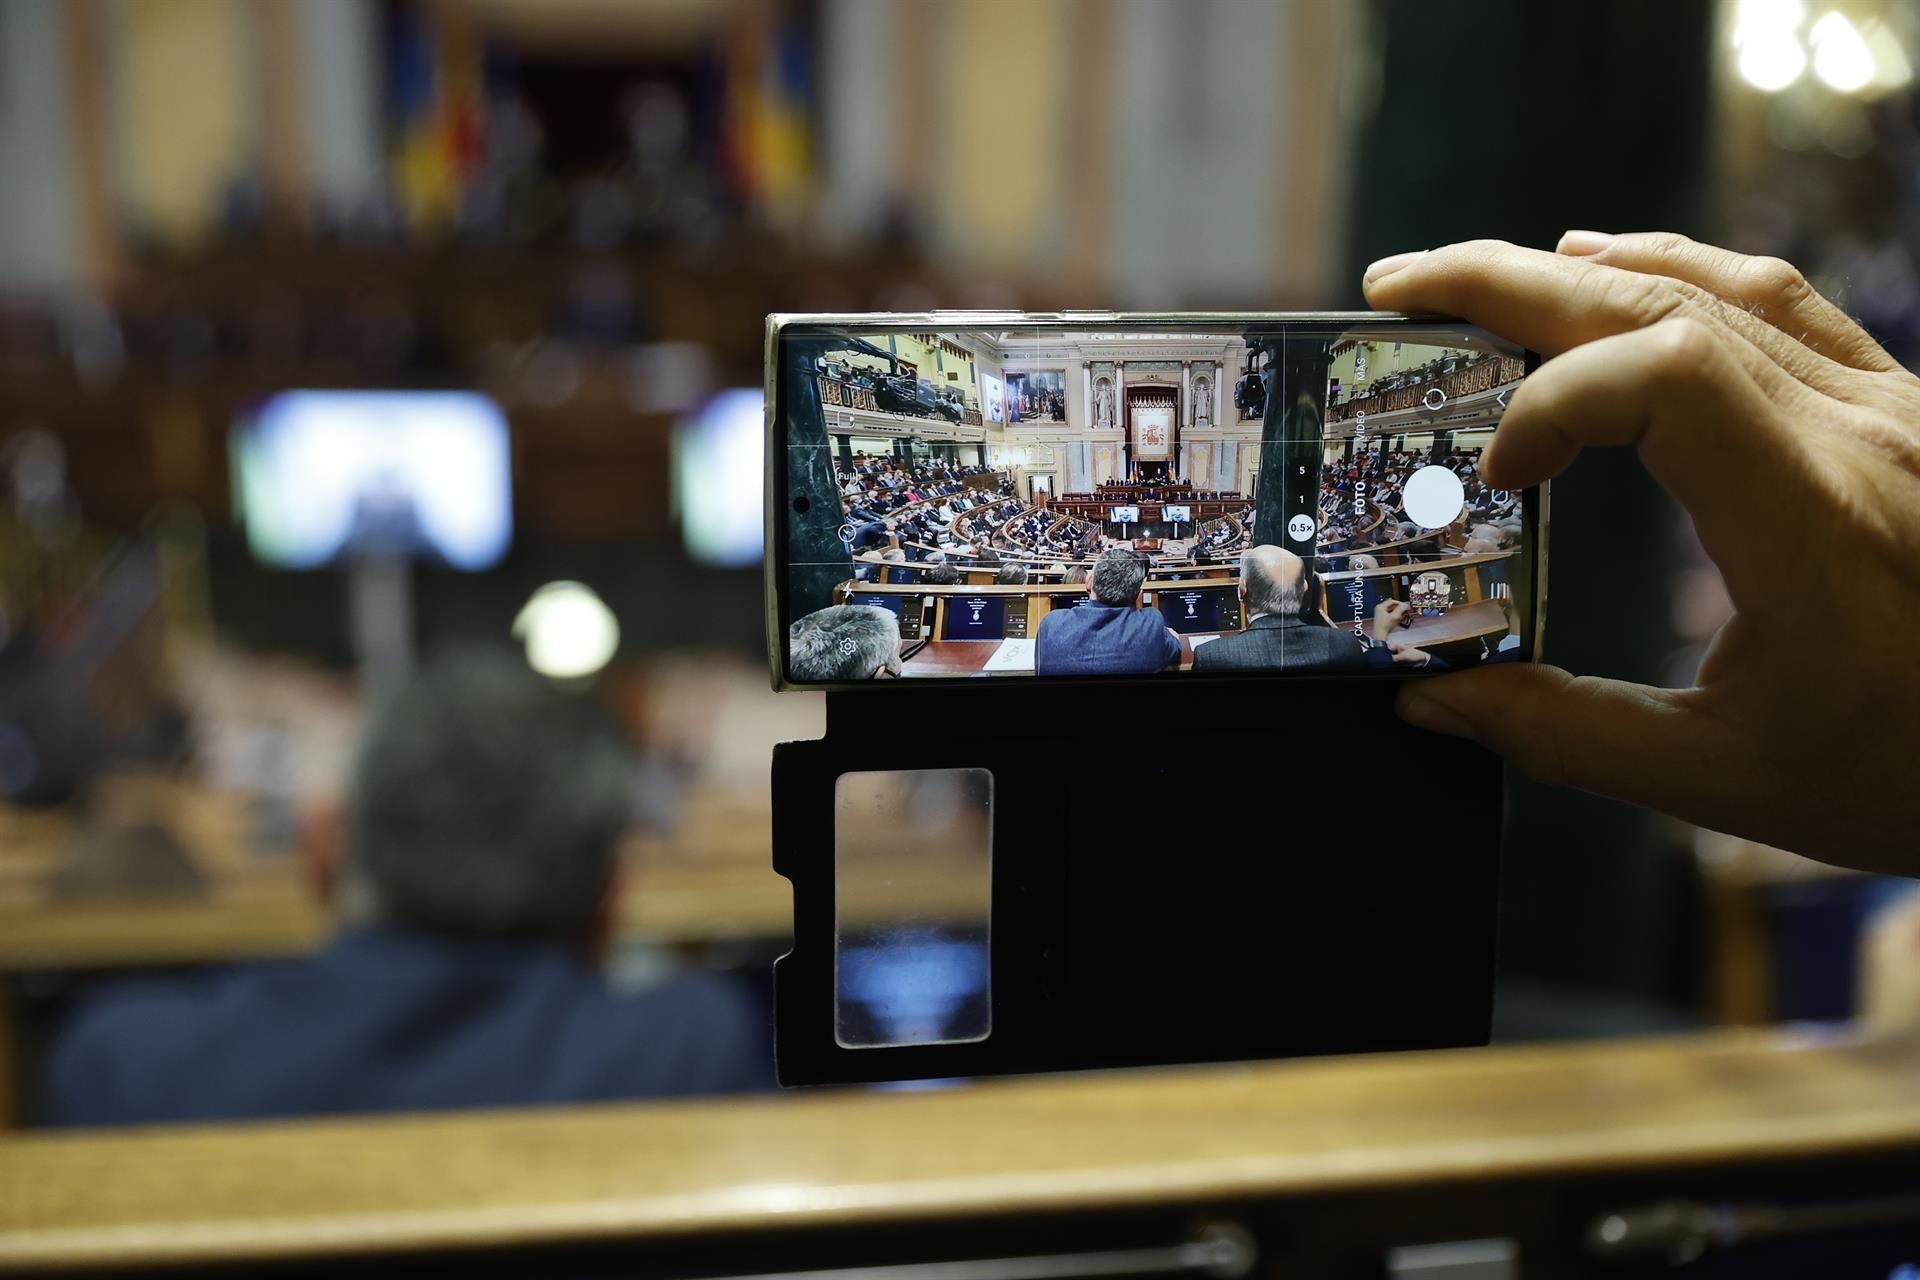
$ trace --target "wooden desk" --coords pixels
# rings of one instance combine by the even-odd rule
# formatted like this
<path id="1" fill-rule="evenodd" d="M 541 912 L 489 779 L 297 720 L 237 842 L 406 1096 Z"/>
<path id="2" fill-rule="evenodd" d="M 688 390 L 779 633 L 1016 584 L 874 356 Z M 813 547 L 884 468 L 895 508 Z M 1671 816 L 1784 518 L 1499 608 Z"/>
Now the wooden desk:
<path id="1" fill-rule="evenodd" d="M 1424 647 L 1433 647 L 1505 633 L 1507 629 L 1506 617 L 1498 600 L 1485 599 L 1466 605 L 1454 606 L 1440 615 L 1432 617 L 1417 616 L 1395 633 L 1394 642 Z"/>
<path id="2" fill-rule="evenodd" d="M 261 877 L 250 881 L 218 883 L 207 897 L 138 901 L 47 901 L 0 907 L 0 973 L 99 969 L 226 962 L 302 954 L 316 948 L 331 927 L 327 915 L 295 879 Z M 618 936 L 624 941 L 673 944 L 745 939 L 781 940 L 791 936 L 791 885 L 772 870 L 769 851 L 756 863 L 629 865 L 620 901 Z M 977 905 L 978 869 L 960 865 L 948 868 L 920 863 L 910 884 L 883 877 L 863 878 L 844 908 L 851 919 L 883 921 L 938 912 L 949 905 L 963 917 Z"/>
<path id="3" fill-rule="evenodd" d="M 1683 1039 L 1404 1055 L 1008 1081 L 937 1093 L 817 1093 L 767 1099 L 24 1137 L 0 1142 L 0 1271 L 388 1257 L 488 1247 L 541 1246 L 535 1270 L 548 1272 L 568 1248 L 597 1244 L 606 1270 L 642 1272 L 675 1247 L 704 1266 L 724 1265 L 765 1240 L 780 1243 L 771 1271 L 844 1264 L 850 1255 L 911 1266 L 949 1248 L 962 1257 L 1102 1246 L 1163 1218 L 1170 1233 L 1212 1217 L 1246 1223 L 1267 1275 L 1374 1275 L 1384 1246 L 1500 1234 L 1525 1241 L 1527 1276 L 1587 1274 L 1584 1232 L 1604 1213 L 1666 1195 L 1757 1198 L 1819 1186 L 1839 1196 L 1872 1181 L 1814 1182 L 1841 1167 L 1858 1179 L 1911 1177 L 1920 1148 L 1920 1045 L 1905 1040 L 1812 1046 L 1775 1033 L 1723 1033 Z"/>

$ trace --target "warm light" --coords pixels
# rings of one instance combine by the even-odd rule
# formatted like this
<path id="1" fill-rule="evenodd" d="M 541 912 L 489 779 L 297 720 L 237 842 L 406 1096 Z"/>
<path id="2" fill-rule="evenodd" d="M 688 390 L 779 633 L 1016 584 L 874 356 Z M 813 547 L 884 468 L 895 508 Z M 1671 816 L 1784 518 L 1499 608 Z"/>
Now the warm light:
<path id="1" fill-rule="evenodd" d="M 559 581 L 538 588 L 517 616 L 511 630 L 525 645 L 528 663 L 535 671 L 554 679 L 574 679 L 590 676 L 605 666 L 618 648 L 620 633 L 614 614 L 592 590 L 579 582 Z"/>
<path id="2" fill-rule="evenodd" d="M 1734 26 L 1733 43 L 1738 49 L 1756 36 L 1779 33 L 1793 34 L 1806 16 L 1801 0 L 1741 0 Z"/>
<path id="3" fill-rule="evenodd" d="M 1791 31 L 1773 29 L 1751 35 L 1741 47 L 1737 65 L 1740 76 L 1755 88 L 1767 92 L 1779 92 L 1799 79 L 1806 66 L 1806 54 Z"/>
<path id="4" fill-rule="evenodd" d="M 1913 68 L 1901 41 L 1889 27 L 1876 20 L 1863 24 L 1861 33 L 1874 63 L 1875 72 L 1873 86 L 1877 91 L 1890 92 L 1906 88 L 1913 81 Z"/>
<path id="5" fill-rule="evenodd" d="M 1844 15 L 1829 11 L 1815 22 L 1809 32 L 1809 40 L 1813 47 L 1813 70 L 1820 80 L 1834 90 L 1845 93 L 1857 92 L 1873 81 L 1875 72 L 1874 58 L 1858 29 Z"/>

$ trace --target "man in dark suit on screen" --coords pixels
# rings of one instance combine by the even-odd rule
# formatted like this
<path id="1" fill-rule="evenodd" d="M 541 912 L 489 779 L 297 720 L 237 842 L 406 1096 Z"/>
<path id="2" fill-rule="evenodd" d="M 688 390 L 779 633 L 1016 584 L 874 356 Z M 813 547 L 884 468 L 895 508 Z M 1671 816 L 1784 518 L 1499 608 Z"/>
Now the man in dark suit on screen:
<path id="1" fill-rule="evenodd" d="M 1240 592 L 1248 629 L 1195 647 L 1193 667 L 1196 671 L 1249 670 L 1338 673 L 1358 672 L 1369 665 L 1363 643 L 1349 632 L 1325 624 L 1320 618 L 1305 616 L 1306 571 L 1302 558 L 1278 546 L 1262 545 L 1251 548 L 1242 558 Z"/>
<path id="2" fill-rule="evenodd" d="M 1089 600 L 1081 606 L 1051 611 L 1041 622 L 1035 646 L 1035 672 L 1042 676 L 1088 674 L 1151 674 L 1178 663 L 1181 653 L 1180 639 L 1164 625 L 1159 611 L 1142 608 L 1142 591 L 1147 571 L 1147 558 L 1129 549 L 1113 548 L 1100 555 L 1088 578 Z"/>

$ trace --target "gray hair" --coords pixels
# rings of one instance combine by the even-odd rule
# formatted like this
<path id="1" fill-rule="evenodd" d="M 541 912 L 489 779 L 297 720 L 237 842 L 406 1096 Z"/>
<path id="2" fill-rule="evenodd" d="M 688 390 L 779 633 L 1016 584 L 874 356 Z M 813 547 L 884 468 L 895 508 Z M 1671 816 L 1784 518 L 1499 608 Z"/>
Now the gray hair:
<path id="1" fill-rule="evenodd" d="M 897 563 L 906 561 L 906 556 L 904 550 L 896 547 L 888 549 L 882 553 L 882 559 L 888 562 Z"/>
<path id="2" fill-rule="evenodd" d="M 898 620 L 888 609 L 867 605 L 840 605 L 827 607 L 796 620 L 789 628 L 789 660 L 794 680 L 811 683 L 867 680 L 883 667 L 897 674 L 900 666 Z"/>
<path id="3" fill-rule="evenodd" d="M 925 574 L 925 582 L 936 585 L 951 585 L 961 583 L 964 577 L 961 572 L 954 564 L 942 562 L 936 565 Z"/>
<path id="4" fill-rule="evenodd" d="M 1266 558 L 1250 555 L 1243 558 L 1242 582 L 1248 614 L 1252 616 L 1265 615 L 1287 618 L 1298 615 L 1302 606 L 1304 584 L 1301 579 L 1284 580 L 1270 571 Z"/>
<path id="5" fill-rule="evenodd" d="M 613 876 L 618 840 L 632 816 L 632 757 L 606 709 L 588 695 L 564 692 L 511 656 L 470 654 L 437 662 L 410 677 L 374 717 L 361 742 L 348 790 L 342 908 L 350 923 L 388 922 L 469 935 L 548 939 L 581 937 L 591 927 Z"/>
<path id="6" fill-rule="evenodd" d="M 1132 606 L 1138 598 L 1147 573 L 1147 564 L 1144 557 L 1127 548 L 1110 548 L 1101 554 L 1088 576 L 1089 592 L 1096 601 L 1113 606 Z"/>
<path id="7" fill-rule="evenodd" d="M 1029 580 L 1029 569 L 1024 563 L 1010 562 L 1001 565 L 996 576 L 996 585 L 1026 585 Z"/>

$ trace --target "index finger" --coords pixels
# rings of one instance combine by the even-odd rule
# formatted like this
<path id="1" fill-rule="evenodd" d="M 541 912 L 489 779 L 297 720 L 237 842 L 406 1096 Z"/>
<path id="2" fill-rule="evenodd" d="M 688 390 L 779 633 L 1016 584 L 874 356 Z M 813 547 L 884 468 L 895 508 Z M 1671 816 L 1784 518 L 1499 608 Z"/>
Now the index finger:
<path id="1" fill-rule="evenodd" d="M 1674 316 L 1690 315 L 1726 333 L 1747 371 L 1772 392 L 1786 393 L 1793 374 L 1734 327 L 1743 317 L 1705 289 L 1673 278 L 1618 269 L 1587 260 L 1492 240 L 1478 240 L 1383 259 L 1369 266 L 1363 284 L 1369 303 L 1378 309 L 1457 315 L 1549 357 L 1596 340 L 1644 328 Z M 1756 320 L 1752 325 L 1782 344 L 1791 341 Z"/>
<path id="2" fill-rule="evenodd" d="M 1362 283 L 1369 303 L 1377 309 L 1459 316 L 1550 357 L 1591 341 L 1651 323 L 1660 316 L 1627 313 L 1629 306 L 1643 312 L 1650 299 L 1627 296 L 1624 290 L 1594 280 L 1595 267 L 1580 260 L 1493 240 L 1478 240 L 1381 259 L 1368 267 Z"/>

